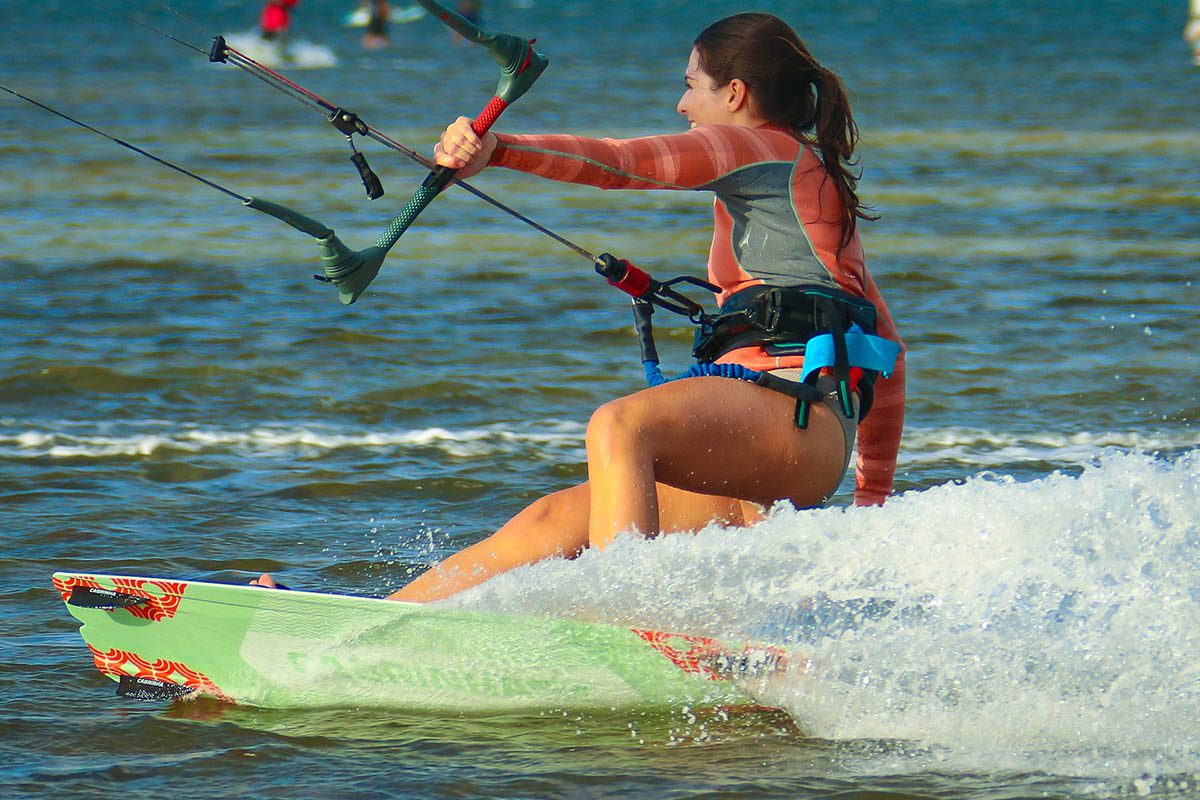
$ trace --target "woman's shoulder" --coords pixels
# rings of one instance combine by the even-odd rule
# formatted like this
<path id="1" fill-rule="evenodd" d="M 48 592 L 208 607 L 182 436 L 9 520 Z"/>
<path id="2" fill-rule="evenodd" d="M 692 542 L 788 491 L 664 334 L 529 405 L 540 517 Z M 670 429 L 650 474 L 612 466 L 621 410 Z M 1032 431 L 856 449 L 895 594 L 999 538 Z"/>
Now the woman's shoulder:
<path id="1" fill-rule="evenodd" d="M 713 152 L 733 157 L 738 161 L 779 159 L 791 161 L 797 157 L 804 143 L 788 130 L 775 126 L 752 127 L 729 124 L 697 126 L 682 135 L 691 138 Z"/>
<path id="2" fill-rule="evenodd" d="M 740 138 L 774 141 L 789 142 L 800 145 L 803 141 L 790 129 L 785 127 L 771 124 L 765 124 L 757 127 L 737 124 L 710 124 L 695 127 L 679 135 L 735 137 Z"/>

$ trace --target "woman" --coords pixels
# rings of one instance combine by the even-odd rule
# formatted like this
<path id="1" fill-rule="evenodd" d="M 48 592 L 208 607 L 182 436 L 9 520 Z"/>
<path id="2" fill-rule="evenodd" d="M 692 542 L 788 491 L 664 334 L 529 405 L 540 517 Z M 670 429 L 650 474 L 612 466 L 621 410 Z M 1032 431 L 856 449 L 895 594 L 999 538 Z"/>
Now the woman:
<path id="1" fill-rule="evenodd" d="M 772 15 L 751 12 L 722 19 L 697 36 L 685 73 L 686 88 L 676 108 L 692 126 L 686 133 L 627 140 L 597 140 L 565 135 L 475 135 L 465 117 L 448 126 L 435 150 L 437 162 L 467 178 L 492 165 L 604 188 L 699 190 L 715 192 L 715 230 L 708 266 L 708 280 L 720 287 L 721 309 L 733 308 L 771 287 L 816 286 L 839 290 L 875 304 L 879 336 L 900 343 L 889 314 L 865 266 L 856 221 L 867 216 L 856 193 L 856 176 L 850 172 L 857 132 L 840 78 L 817 63 L 790 27 Z M 859 391 L 848 416 L 826 377 L 801 428 L 796 394 L 733 378 L 707 376 L 671 381 L 604 404 L 591 416 L 586 435 L 588 481 L 535 501 L 487 539 L 453 555 L 389 597 L 421 603 L 444 598 L 506 570 L 550 557 L 574 557 L 587 547 L 603 548 L 622 532 L 634 531 L 645 536 L 698 529 L 712 522 L 740 526 L 760 520 L 763 508 L 784 499 L 803 509 L 832 496 L 845 474 L 854 441 Z M 880 504 L 890 492 L 903 419 L 904 375 L 901 359 L 888 379 L 877 382 L 871 413 L 859 430 L 856 504 Z M 750 344 L 721 353 L 718 361 L 776 373 L 794 387 L 804 355 L 775 355 L 768 344 Z"/>

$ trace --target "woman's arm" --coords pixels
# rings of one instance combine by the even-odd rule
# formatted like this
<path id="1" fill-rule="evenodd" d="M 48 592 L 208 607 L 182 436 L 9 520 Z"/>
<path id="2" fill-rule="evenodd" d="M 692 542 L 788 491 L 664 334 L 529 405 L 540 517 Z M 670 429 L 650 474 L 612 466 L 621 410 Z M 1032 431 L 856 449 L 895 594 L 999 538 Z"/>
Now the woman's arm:
<path id="1" fill-rule="evenodd" d="M 856 474 L 855 505 L 882 505 L 892 491 L 903 425 L 905 400 L 905 360 L 902 352 L 890 378 L 877 380 L 874 387 L 875 395 L 869 414 L 858 429 Z"/>
<path id="2" fill-rule="evenodd" d="M 748 164 L 767 162 L 792 162 L 798 156 L 800 144 L 784 132 L 731 125 L 700 126 L 683 133 L 627 139 L 601 139 L 563 134 L 535 135 L 486 134 L 481 138 L 474 134 L 468 118 L 461 117 L 447 128 L 435 150 L 436 163 L 459 170 L 459 177 L 470 178 L 488 165 L 505 167 L 560 181 L 617 189 L 660 189 L 683 190 L 710 188 L 723 177 Z"/>
<path id="3" fill-rule="evenodd" d="M 787 134 L 732 125 L 700 126 L 683 133 L 624 139 L 600 139 L 570 135 L 498 135 L 498 144 L 490 159 L 491 164 L 518 170 L 560 181 L 589 185 L 607 189 L 667 189 L 672 190 L 715 189 L 714 184 L 738 169 L 753 163 L 794 161 L 799 152 L 799 143 Z"/>

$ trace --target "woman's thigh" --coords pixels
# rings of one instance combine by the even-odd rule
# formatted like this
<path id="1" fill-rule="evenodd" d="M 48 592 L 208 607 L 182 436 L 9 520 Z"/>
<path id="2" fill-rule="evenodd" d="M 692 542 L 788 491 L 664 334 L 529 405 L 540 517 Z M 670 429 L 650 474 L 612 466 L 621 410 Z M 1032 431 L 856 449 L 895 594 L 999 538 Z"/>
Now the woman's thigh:
<path id="1" fill-rule="evenodd" d="M 746 523 L 741 503 L 736 498 L 692 492 L 659 482 L 656 486 L 660 521 L 659 529 L 663 534 L 698 530 L 712 523 L 739 526 Z"/>
<path id="2" fill-rule="evenodd" d="M 652 458 L 656 482 L 694 494 L 752 501 L 765 506 L 784 498 L 802 506 L 818 503 L 834 491 L 844 474 L 845 433 L 833 410 L 820 402 L 812 407 L 808 427 L 801 430 L 794 423 L 795 399 L 745 381 L 715 377 L 703 377 L 670 382 L 614 401 L 599 409 L 593 419 L 593 425 L 608 426 Z"/>
<path id="3" fill-rule="evenodd" d="M 589 483 L 585 482 L 549 495 L 534 503 L 514 520 L 512 535 L 523 539 L 542 538 L 543 557 L 578 553 L 586 546 L 588 538 L 587 524 L 590 499 Z M 740 526 L 746 522 L 741 503 L 735 498 L 695 493 L 658 482 L 656 486 L 660 519 L 660 530 L 664 533 L 698 530 L 711 523 Z"/>

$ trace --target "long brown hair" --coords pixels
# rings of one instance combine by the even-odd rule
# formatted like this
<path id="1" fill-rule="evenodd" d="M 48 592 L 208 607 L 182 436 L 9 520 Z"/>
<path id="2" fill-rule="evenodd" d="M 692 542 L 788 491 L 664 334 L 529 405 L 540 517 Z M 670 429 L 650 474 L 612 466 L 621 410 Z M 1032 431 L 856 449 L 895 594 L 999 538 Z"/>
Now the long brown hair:
<path id="1" fill-rule="evenodd" d="M 764 13 L 741 13 L 717 21 L 701 32 L 694 41 L 701 67 L 720 87 L 737 78 L 746 84 L 759 114 L 771 123 L 790 128 L 820 151 L 826 172 L 833 179 L 844 208 L 841 247 L 853 241 L 858 219 L 877 219 L 861 203 L 855 187 L 860 176 L 851 169 L 859 164 L 853 153 L 859 137 L 845 86 L 837 75 L 819 64 L 791 27 L 777 17 Z"/>

